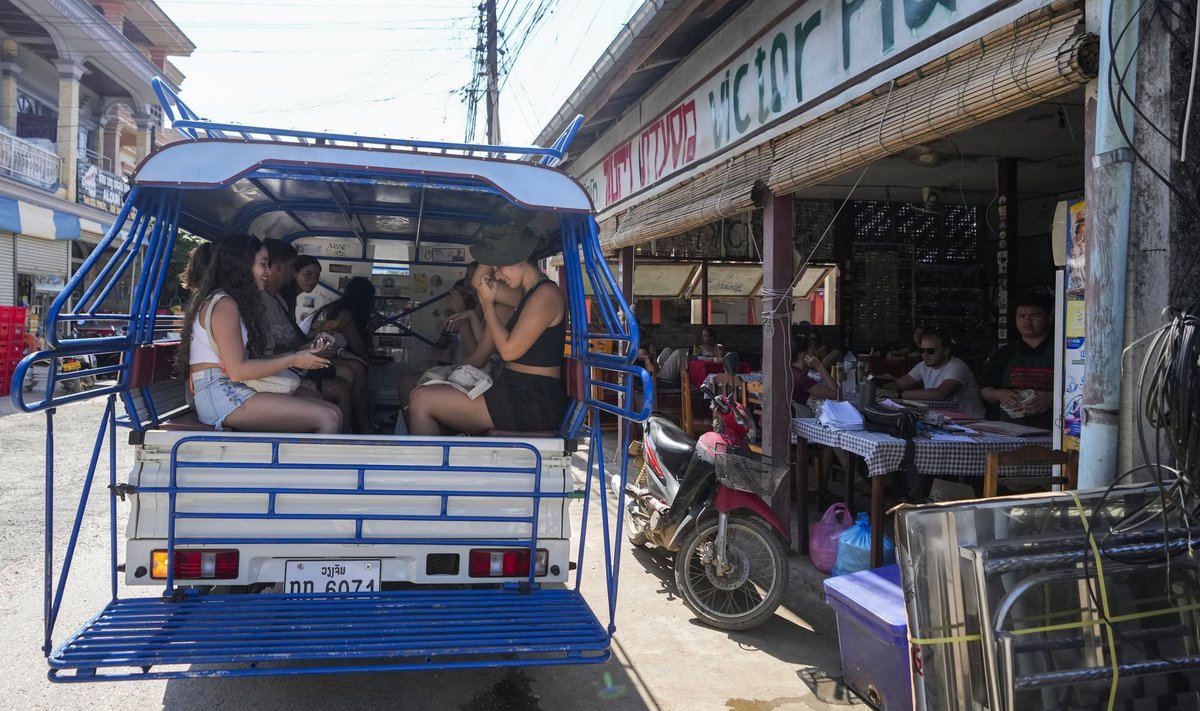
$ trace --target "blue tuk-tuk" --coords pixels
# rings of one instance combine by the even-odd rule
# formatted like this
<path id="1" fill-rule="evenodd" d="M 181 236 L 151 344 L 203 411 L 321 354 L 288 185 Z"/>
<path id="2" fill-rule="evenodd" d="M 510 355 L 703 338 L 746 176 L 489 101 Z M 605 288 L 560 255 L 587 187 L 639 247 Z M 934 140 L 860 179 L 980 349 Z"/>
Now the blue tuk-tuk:
<path id="1" fill-rule="evenodd" d="M 602 420 L 645 421 L 652 405 L 649 375 L 631 363 L 639 342 L 636 322 L 600 251 L 590 197 L 576 181 L 557 168 L 580 120 L 550 148 L 454 144 L 248 127 L 201 120 L 160 82 L 155 84 L 167 114 L 188 140 L 160 147 L 139 165 L 116 223 L 55 301 L 46 319 L 47 349 L 23 359 L 14 376 L 20 384 L 33 362 L 49 362 L 47 382 L 33 393 L 14 387 L 12 400 L 19 409 L 46 413 L 46 648 L 52 681 L 351 672 L 369 670 L 598 663 L 610 658 L 624 502 L 607 491 Z M 331 267 L 322 289 L 338 294 L 337 275 L 362 274 L 412 286 L 424 271 L 459 272 L 481 226 L 519 221 L 547 239 L 541 258 L 562 254 L 560 281 L 569 305 L 569 348 L 562 367 L 571 403 L 558 431 L 509 436 L 316 435 L 214 431 L 194 418 L 181 378 L 172 367 L 180 323 L 162 303 L 171 257 L 183 231 L 207 240 L 243 233 L 286 241 Z M 91 489 L 98 482 L 110 490 L 111 599 L 82 628 L 58 642 L 54 633 Z M 54 564 L 54 408 L 88 398 L 107 398 L 61 567 Z M 423 297 L 400 293 L 377 302 L 376 315 L 391 347 L 429 342 L 412 318 L 436 305 L 449 283 L 422 277 Z M 608 610 L 591 610 L 581 591 L 585 535 L 600 528 Z M 70 326 L 81 321 L 115 323 L 124 327 L 110 336 L 72 339 Z M 137 451 L 132 472 L 115 471 L 119 431 Z M 408 361 L 376 362 L 380 393 Z M 586 482 L 571 477 L 571 457 L 586 440 Z M 62 380 L 97 377 L 100 386 L 68 395 Z M 67 373 L 62 360 L 83 355 L 102 365 Z M 582 498 L 582 529 L 573 537 L 568 509 Z M 118 544 L 118 511 L 129 512 L 124 547 Z M 117 291 L 127 275 L 134 276 L 128 300 Z M 620 344 L 614 353 L 590 347 L 598 341 Z M 620 456 L 620 482 L 627 480 L 627 458 Z"/>

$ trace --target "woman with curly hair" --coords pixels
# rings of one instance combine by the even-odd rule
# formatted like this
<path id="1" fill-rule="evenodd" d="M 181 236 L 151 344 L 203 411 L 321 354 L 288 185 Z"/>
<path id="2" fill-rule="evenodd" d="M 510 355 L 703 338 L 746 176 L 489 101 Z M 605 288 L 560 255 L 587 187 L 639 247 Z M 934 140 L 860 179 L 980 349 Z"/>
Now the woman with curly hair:
<path id="1" fill-rule="evenodd" d="M 204 242 L 191 250 L 187 263 L 180 276 L 180 285 L 187 290 L 192 291 L 197 288 L 210 263 L 213 246 L 211 242 Z"/>
<path id="2" fill-rule="evenodd" d="M 260 292 L 265 288 L 270 270 L 266 248 L 255 237 L 233 236 L 213 244 L 209 265 L 194 289 L 185 317 L 176 363 L 179 372 L 188 374 L 199 420 L 220 430 L 226 425 L 236 430 L 335 433 L 340 430 L 340 414 L 335 406 L 310 397 L 256 391 L 243 382 L 270 376 L 289 368 L 311 369 L 326 366 L 329 361 L 305 350 L 267 358 L 253 357 L 262 353 L 265 343 Z"/>

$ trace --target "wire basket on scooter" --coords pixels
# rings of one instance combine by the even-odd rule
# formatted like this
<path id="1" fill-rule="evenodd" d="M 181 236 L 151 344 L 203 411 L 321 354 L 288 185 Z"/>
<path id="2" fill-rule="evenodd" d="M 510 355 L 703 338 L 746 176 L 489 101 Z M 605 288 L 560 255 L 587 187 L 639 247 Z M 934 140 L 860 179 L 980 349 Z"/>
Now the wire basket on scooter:
<path id="1" fill-rule="evenodd" d="M 749 451 L 729 451 L 715 454 L 714 461 L 717 480 L 728 487 L 764 497 L 772 497 L 789 469 L 787 462 L 780 462 L 770 457 Z"/>

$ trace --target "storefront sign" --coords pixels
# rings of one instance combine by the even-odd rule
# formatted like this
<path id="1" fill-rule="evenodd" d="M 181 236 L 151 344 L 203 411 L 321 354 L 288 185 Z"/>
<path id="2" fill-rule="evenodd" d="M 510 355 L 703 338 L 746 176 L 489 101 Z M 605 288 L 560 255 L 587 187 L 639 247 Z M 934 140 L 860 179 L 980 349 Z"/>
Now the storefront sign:
<path id="1" fill-rule="evenodd" d="M 97 166 L 79 162 L 77 166 L 77 202 L 115 214 L 119 213 L 126 188 L 124 180 L 118 175 L 101 169 Z"/>
<path id="2" fill-rule="evenodd" d="M 814 106 L 816 98 L 856 78 L 869 76 L 875 69 L 911 49 L 953 35 L 958 46 L 984 33 L 971 24 L 1011 3 L 1000 0 L 810 0 L 773 25 L 668 110 L 645 125 L 583 173 L 581 180 L 599 210 L 621 201 L 785 117 Z"/>
<path id="3" fill-rule="evenodd" d="M 41 292 L 59 293 L 65 286 L 65 275 L 36 274 L 32 275 L 34 291 Z"/>

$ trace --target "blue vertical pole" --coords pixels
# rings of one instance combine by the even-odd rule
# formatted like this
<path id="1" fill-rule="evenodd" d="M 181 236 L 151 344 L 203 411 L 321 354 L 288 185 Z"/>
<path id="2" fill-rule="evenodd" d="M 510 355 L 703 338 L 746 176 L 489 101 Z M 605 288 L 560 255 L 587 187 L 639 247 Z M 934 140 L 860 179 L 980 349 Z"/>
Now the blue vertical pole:
<path id="1" fill-rule="evenodd" d="M 109 442 L 109 482 L 110 504 L 109 510 L 110 566 L 110 590 L 113 601 L 117 598 L 117 522 L 116 471 L 117 467 L 116 458 L 116 394 L 109 396 L 109 403 L 107 413 Z"/>
<path id="2" fill-rule="evenodd" d="M 1123 350 L 1133 154 L 1126 135 L 1132 140 L 1134 120 L 1132 107 L 1136 85 L 1136 58 L 1134 54 L 1138 39 L 1138 5 L 1131 0 L 1107 0 L 1101 8 L 1100 57 L 1092 177 L 1087 187 L 1087 224 L 1089 229 L 1086 272 L 1086 313 L 1087 353 L 1082 401 L 1079 479 L 1080 488 L 1105 487 L 1117 477 L 1121 389 L 1121 358 Z M 1117 120 L 1126 128 L 1123 136 Z"/>
<path id="3" fill-rule="evenodd" d="M 53 495 L 54 478 L 53 461 L 54 441 L 53 418 L 56 408 L 48 408 L 46 412 L 45 484 L 44 566 L 44 637 L 43 652 L 48 657 L 51 650 L 53 569 Z"/>

